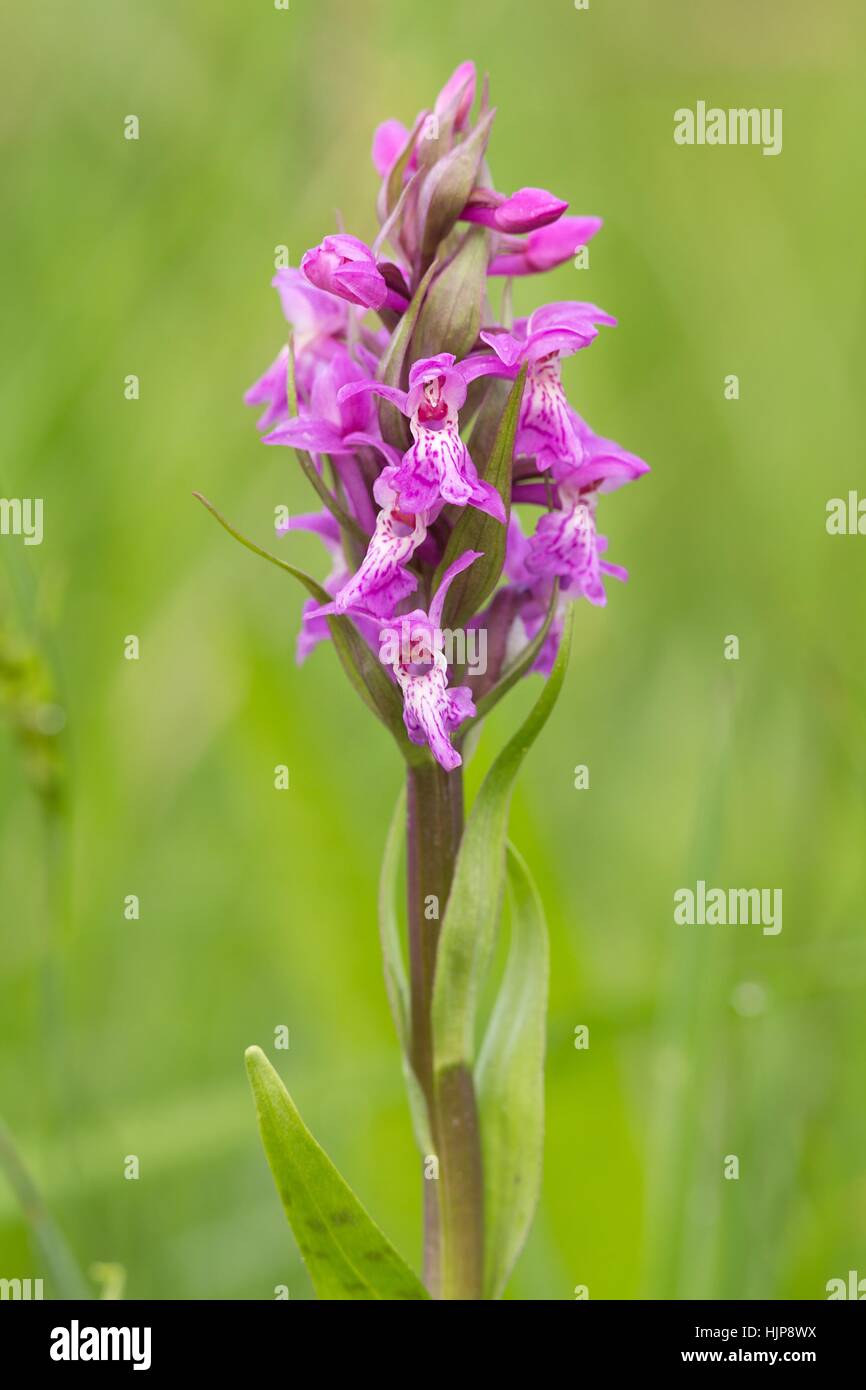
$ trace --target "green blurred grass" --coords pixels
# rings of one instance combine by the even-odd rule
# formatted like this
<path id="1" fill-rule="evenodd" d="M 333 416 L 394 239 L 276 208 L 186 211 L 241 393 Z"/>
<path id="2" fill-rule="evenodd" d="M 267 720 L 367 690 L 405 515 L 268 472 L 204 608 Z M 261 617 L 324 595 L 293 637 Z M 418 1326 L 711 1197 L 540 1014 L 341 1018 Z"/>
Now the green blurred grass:
<path id="1" fill-rule="evenodd" d="M 0 1108 L 81 1262 L 121 1261 L 131 1297 L 270 1297 L 277 1282 L 310 1295 L 261 1156 L 242 1066 L 243 1047 L 291 1027 L 281 1069 L 307 1121 L 393 1240 L 417 1259 L 420 1217 L 414 1154 L 380 968 L 374 916 L 377 867 L 400 776 L 386 733 L 373 726 L 323 650 L 299 673 L 292 658 L 300 598 L 287 581 L 232 545 L 190 498 L 195 486 L 262 540 L 276 502 L 310 506 L 287 455 L 262 449 L 240 394 L 276 352 L 282 327 L 270 279 L 275 244 L 298 256 L 333 226 L 334 208 L 365 238 L 374 230 L 369 133 L 388 114 L 410 119 L 464 56 L 489 69 L 498 115 L 490 157 L 498 186 L 547 185 L 606 221 L 584 273 L 564 266 L 541 284 L 518 285 L 518 311 L 546 297 L 588 297 L 620 316 L 620 326 L 566 368 L 574 401 L 591 422 L 652 462 L 652 478 L 603 504 L 612 554 L 633 576 L 604 612 L 581 610 L 568 688 L 520 780 L 511 833 L 535 870 L 550 916 L 553 964 L 545 1186 L 538 1221 L 511 1288 L 517 1298 L 569 1298 L 580 1283 L 595 1297 L 821 1297 L 827 1279 L 866 1266 L 863 541 L 826 537 L 825 500 L 862 485 L 864 12 L 856 3 L 703 6 L 644 0 L 575 12 L 567 0 L 477 7 L 293 1 L 290 12 L 220 2 L 62 5 L 54 1 L 3 17 L 4 284 L 7 354 L 0 386 L 3 495 L 45 498 L 46 542 L 36 551 L 4 538 L 0 621 L 48 653 L 68 712 L 66 854 L 46 862 L 44 828 L 11 739 L 0 735 Z M 672 926 L 672 890 L 696 879 L 784 888 L 785 930 L 775 939 L 745 928 L 688 935 Z M 784 108 L 784 153 L 675 147 L 672 111 L 698 101 Z M 0 1183 L 0 1274 L 35 1273 L 12 1197 Z M 529 685 L 489 720 L 469 788 L 533 695 Z M 762 986 L 763 1012 L 743 1018 L 730 1001 L 742 981 Z M 313 544 L 292 539 L 299 562 L 324 572 Z M 740 1154 L 740 1183 L 721 1181 L 724 1154 Z M 740 635 L 740 663 L 722 660 L 724 634 Z M 289 763 L 291 792 L 273 791 L 272 768 Z M 122 660 L 125 634 L 140 635 L 141 661 Z M 574 764 L 590 765 L 590 791 L 573 791 Z M 123 1181 L 125 1154 L 141 1157 L 141 1181 Z M 141 117 L 140 142 L 121 139 L 127 113 Z M 126 894 L 141 895 L 141 921 L 123 920 Z M 140 374 L 141 400 L 124 401 L 123 378 Z M 573 1050 L 576 1024 L 590 1024 L 590 1051 Z M 740 401 L 722 398 L 727 373 L 740 375 Z"/>

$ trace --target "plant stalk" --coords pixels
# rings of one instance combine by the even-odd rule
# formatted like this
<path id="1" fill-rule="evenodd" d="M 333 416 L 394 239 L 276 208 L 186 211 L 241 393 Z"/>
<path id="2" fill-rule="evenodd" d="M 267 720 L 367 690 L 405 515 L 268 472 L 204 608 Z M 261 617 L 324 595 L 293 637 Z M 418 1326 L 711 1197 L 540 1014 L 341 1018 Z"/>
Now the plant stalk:
<path id="1" fill-rule="evenodd" d="M 432 1001 L 439 933 L 450 890 L 463 828 L 463 790 L 461 770 L 447 772 L 433 762 L 407 769 L 407 865 L 412 1065 L 425 1097 L 439 1168 L 438 1180 L 424 1176 L 424 1280 L 434 1298 L 477 1299 L 482 1297 L 483 1243 L 483 1193 L 478 1122 L 471 1075 L 448 1076 L 435 1083 L 432 1024 Z"/>

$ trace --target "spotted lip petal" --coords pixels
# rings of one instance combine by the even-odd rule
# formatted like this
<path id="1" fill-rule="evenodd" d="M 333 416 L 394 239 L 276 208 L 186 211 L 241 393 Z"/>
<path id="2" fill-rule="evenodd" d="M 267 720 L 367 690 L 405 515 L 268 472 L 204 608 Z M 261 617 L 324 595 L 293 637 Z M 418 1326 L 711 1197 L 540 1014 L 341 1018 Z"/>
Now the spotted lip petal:
<path id="1" fill-rule="evenodd" d="M 401 508 L 410 513 L 431 513 L 445 503 L 463 507 L 471 505 L 505 522 L 504 504 L 496 489 L 480 479 L 459 430 L 458 412 L 466 399 L 469 384 L 485 374 L 514 375 L 494 354 L 476 354 L 458 363 L 452 353 L 443 353 L 416 361 L 410 369 L 407 392 L 376 382 L 356 382 L 345 385 L 338 394 L 340 405 L 363 393 L 377 394 L 396 406 L 409 420 L 414 443 L 403 455 L 398 465 L 389 464 L 374 486 L 374 495 L 383 506 L 382 489 L 398 494 Z"/>
<path id="2" fill-rule="evenodd" d="M 447 771 L 453 771 L 462 764 L 462 757 L 452 744 L 450 734 L 465 720 L 476 713 L 470 689 L 465 686 L 448 689 L 445 675 L 439 665 L 434 665 L 430 672 L 423 676 L 410 676 L 404 683 L 397 674 L 404 698 L 404 723 L 410 740 L 417 745 L 428 745 L 436 761 Z"/>
<path id="3" fill-rule="evenodd" d="M 394 506 L 381 508 L 376 518 L 375 529 L 358 571 L 348 578 L 335 597 L 334 603 L 318 611 L 344 613 L 356 609 L 378 618 L 385 618 L 393 614 L 397 605 L 417 588 L 418 578 L 405 567 L 426 536 L 426 519 L 422 513 L 414 515 L 411 526 Z"/>
<path id="4" fill-rule="evenodd" d="M 417 644 L 428 651 L 431 659 L 427 670 L 417 672 L 398 658 L 394 665 L 394 672 L 404 699 L 404 723 L 410 740 L 417 744 L 427 744 L 436 759 L 444 769 L 450 771 L 462 764 L 461 756 L 453 746 L 450 735 L 465 719 L 474 716 L 475 710 L 470 689 L 464 686 L 448 689 L 447 662 L 439 643 L 439 631 L 445 599 L 452 580 L 480 557 L 480 552 L 467 550 L 450 565 L 443 575 L 428 612 L 416 610 L 382 626 L 397 636 L 397 650 L 403 656 L 408 642 L 410 650 Z"/>

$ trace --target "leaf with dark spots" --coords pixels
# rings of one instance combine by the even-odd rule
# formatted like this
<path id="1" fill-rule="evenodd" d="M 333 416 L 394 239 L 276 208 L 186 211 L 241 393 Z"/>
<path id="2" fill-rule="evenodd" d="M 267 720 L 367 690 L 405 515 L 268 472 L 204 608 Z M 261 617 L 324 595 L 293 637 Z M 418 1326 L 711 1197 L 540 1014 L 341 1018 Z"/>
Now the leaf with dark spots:
<path id="1" fill-rule="evenodd" d="M 333 1300 L 363 1300 L 416 1301 L 430 1298 L 421 1282 L 381 1232 L 303 1122 L 281 1080 L 259 1047 L 248 1048 L 246 1061 L 265 1151 L 278 1191 L 319 1298 Z M 305 1240 L 305 1229 L 314 1229 L 320 1237 L 313 1245 Z"/>

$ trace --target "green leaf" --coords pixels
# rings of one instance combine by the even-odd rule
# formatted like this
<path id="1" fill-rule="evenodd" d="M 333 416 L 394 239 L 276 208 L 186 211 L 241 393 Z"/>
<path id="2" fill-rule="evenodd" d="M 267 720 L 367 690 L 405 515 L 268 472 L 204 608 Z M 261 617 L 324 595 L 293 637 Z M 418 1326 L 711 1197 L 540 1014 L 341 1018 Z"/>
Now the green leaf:
<path id="1" fill-rule="evenodd" d="M 450 352 L 459 360 L 466 356 L 476 343 L 481 325 L 482 306 L 486 290 L 490 235 L 485 227 L 473 226 L 467 233 L 454 255 L 433 279 L 419 318 L 413 344 L 415 359 L 429 357 L 441 352 Z"/>
<path id="2" fill-rule="evenodd" d="M 329 615 L 327 620 L 332 639 L 339 658 L 352 684 L 364 702 L 389 730 L 395 739 L 405 760 L 413 765 L 427 759 L 426 751 L 413 745 L 406 735 L 402 717 L 402 702 L 397 689 L 387 676 L 382 666 L 350 620 L 342 615 Z M 230 535 L 252 552 L 294 577 L 319 604 L 327 604 L 332 598 L 321 585 L 305 572 L 274 555 L 242 534 L 200 493 L 194 492 L 195 496 Z"/>
<path id="3" fill-rule="evenodd" d="M 422 265 L 426 265 L 434 255 L 440 242 L 447 236 L 466 204 L 478 178 L 495 114 L 493 109 L 479 120 L 473 131 L 447 155 L 437 162 L 425 181 L 419 203 L 418 220 L 424 230 L 421 251 Z"/>
<path id="4" fill-rule="evenodd" d="M 401 1049 L 402 1063 L 414 1133 L 419 1149 L 423 1155 L 433 1154 L 434 1148 L 430 1132 L 426 1101 L 410 1060 L 411 1034 L 411 1013 L 409 988 L 401 941 L 400 924 L 396 909 L 396 889 L 406 822 L 406 791 L 402 788 L 387 836 L 379 883 L 379 924 L 386 989 Z"/>
<path id="5" fill-rule="evenodd" d="M 476 1085 L 481 1124 L 485 1196 L 485 1297 L 492 1299 L 500 1297 L 530 1228 L 539 1193 L 542 1168 L 544 1104 L 544 1065 L 549 959 L 547 930 L 540 897 L 523 859 L 509 843 L 506 853 L 510 898 L 511 939 L 505 972 L 476 1067 Z"/>
<path id="6" fill-rule="evenodd" d="M 383 384 L 398 388 L 402 387 L 404 369 L 413 333 L 431 280 L 437 268 L 435 261 L 429 268 L 419 283 L 411 301 L 393 334 L 379 367 L 378 378 Z M 384 441 L 405 452 L 412 442 L 408 422 L 402 412 L 389 402 L 379 398 L 377 402 L 380 425 Z"/>
<path id="7" fill-rule="evenodd" d="M 491 389 L 482 405 L 470 442 L 469 449 L 480 475 L 497 489 L 504 503 L 506 525 L 474 507 L 463 508 L 450 536 L 433 583 L 433 593 L 447 568 L 468 548 L 482 552 L 482 556 L 452 582 L 446 601 L 443 627 L 461 628 L 481 607 L 495 587 L 501 573 L 505 556 L 508 517 L 510 513 L 513 449 L 526 373 L 525 366 L 512 385 L 503 410 L 501 390 Z M 475 442 L 490 436 L 492 419 L 499 419 L 496 433 L 482 469 Z"/>
<path id="8" fill-rule="evenodd" d="M 524 757 L 549 717 L 563 684 L 570 649 L 572 614 L 568 613 L 555 665 L 526 721 L 493 763 L 476 797 L 466 825 L 440 935 L 432 1009 L 434 1042 L 434 1065 L 437 1075 L 450 1068 L 473 1065 L 474 1039 L 478 995 L 494 943 L 502 895 L 508 812 L 513 784 Z"/>
<path id="9" fill-rule="evenodd" d="M 327 486 L 306 451 L 294 449 L 295 455 L 305 476 L 328 511 L 334 516 L 344 533 L 348 533 L 356 543 L 361 544 L 362 550 L 366 550 L 368 539 L 357 520 L 345 509 Z"/>
<path id="10" fill-rule="evenodd" d="M 279 1077 L 259 1047 L 250 1047 L 246 1053 L 247 1071 L 254 1096 L 264 1148 L 283 1206 L 319 1298 L 330 1300 L 422 1300 L 430 1298 L 424 1286 L 378 1228 L 305 1125 Z"/>
<path id="11" fill-rule="evenodd" d="M 286 379 L 288 412 L 291 417 L 296 417 L 298 413 L 298 402 L 296 372 L 296 358 L 294 344 L 294 335 L 290 332 L 288 339 L 287 380 Z"/>
<path id="12" fill-rule="evenodd" d="M 389 217 L 399 201 L 403 189 L 405 172 L 413 152 L 417 146 L 419 134 L 427 114 L 421 111 L 416 119 L 414 127 L 408 137 L 400 155 L 395 162 L 388 176 L 386 194 L 386 213 Z"/>

